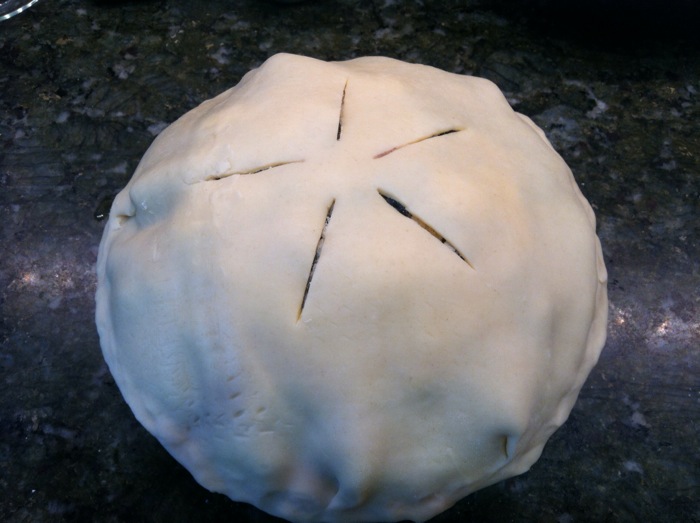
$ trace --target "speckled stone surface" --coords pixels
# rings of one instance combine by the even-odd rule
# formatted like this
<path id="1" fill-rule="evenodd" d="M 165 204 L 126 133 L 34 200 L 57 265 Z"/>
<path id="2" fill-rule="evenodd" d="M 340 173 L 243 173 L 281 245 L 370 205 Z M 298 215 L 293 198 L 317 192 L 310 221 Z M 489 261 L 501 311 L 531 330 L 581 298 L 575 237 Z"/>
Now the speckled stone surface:
<path id="1" fill-rule="evenodd" d="M 596 212 L 610 278 L 610 338 L 566 425 L 553 436 L 540 459 L 528 473 L 477 492 L 436 518 L 436 522 L 700 521 L 700 101 L 700 49 L 691 21 L 699 18 L 691 2 L 675 2 L 672 16 L 658 5 L 599 1 L 564 10 L 554 2 L 456 1 L 413 2 L 328 0 L 289 4 L 241 0 L 96 2 L 72 0 L 43 0 L 26 12 L 0 25 L 0 410 L 0 521 L 273 521 L 258 510 L 204 490 L 139 426 L 124 403 L 102 359 L 93 320 L 96 252 L 104 223 L 96 219 L 128 179 L 153 137 L 179 115 L 236 83 L 245 72 L 281 50 L 331 60 L 379 54 L 489 78 L 499 85 L 515 108 L 536 120 L 568 163 Z"/>

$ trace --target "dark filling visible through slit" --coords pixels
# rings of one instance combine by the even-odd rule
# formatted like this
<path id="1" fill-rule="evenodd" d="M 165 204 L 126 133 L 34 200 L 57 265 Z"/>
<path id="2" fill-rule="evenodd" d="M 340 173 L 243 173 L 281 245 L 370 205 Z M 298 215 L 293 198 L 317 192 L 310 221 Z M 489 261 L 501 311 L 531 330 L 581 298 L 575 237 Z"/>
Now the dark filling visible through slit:
<path id="1" fill-rule="evenodd" d="M 402 215 L 412 220 L 419 225 L 433 236 L 452 250 L 463 261 L 473 269 L 474 267 L 466 257 L 452 244 L 442 235 L 422 219 L 409 211 L 405 205 L 394 198 L 378 190 L 378 192 L 382 198 L 398 212 Z"/>
<path id="2" fill-rule="evenodd" d="M 335 198 L 329 206 L 325 220 L 316 248 L 315 253 L 307 280 L 297 319 L 301 318 L 305 304 L 308 295 L 315 270 L 320 257 L 325 238 L 327 228 L 330 221 L 335 203 Z"/>
<path id="3" fill-rule="evenodd" d="M 396 146 L 392 148 L 382 152 L 378 154 L 373 157 L 374 159 L 378 159 L 388 155 L 398 150 L 407 146 L 415 144 L 427 140 L 462 131 L 464 130 L 460 128 L 456 128 L 437 132 L 432 134 L 428 136 L 422 137 L 404 144 Z"/>
<path id="4" fill-rule="evenodd" d="M 341 136 L 343 120 L 344 110 L 345 99 L 347 88 L 348 82 L 346 82 L 343 89 L 339 114 L 337 132 L 337 140 L 339 141 Z"/>

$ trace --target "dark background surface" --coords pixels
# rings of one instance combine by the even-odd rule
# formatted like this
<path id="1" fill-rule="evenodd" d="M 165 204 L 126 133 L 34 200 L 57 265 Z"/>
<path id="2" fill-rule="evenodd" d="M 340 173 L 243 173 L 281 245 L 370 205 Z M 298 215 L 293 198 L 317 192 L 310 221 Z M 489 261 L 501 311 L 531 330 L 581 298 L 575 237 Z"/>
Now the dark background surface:
<path id="1" fill-rule="evenodd" d="M 1 521 L 272 521 L 265 513 L 204 490 L 135 422 L 103 362 L 93 321 L 96 253 L 104 223 L 93 217 L 107 210 L 109 199 L 125 184 L 154 136 L 181 114 L 238 82 L 242 75 L 276 52 L 292 52 L 329 60 L 379 54 L 489 78 L 499 85 L 515 109 L 535 119 L 568 163 L 596 212 L 610 278 L 610 325 L 608 342 L 567 423 L 554 435 L 531 471 L 471 495 L 434 521 L 536 521 L 565 523 L 577 521 L 700 521 L 700 51 L 694 2 L 580 2 L 477 0 L 420 2 L 331 0 L 286 4 L 258 1 L 111 1 L 43 0 L 25 13 L 0 24 L 0 498 Z"/>

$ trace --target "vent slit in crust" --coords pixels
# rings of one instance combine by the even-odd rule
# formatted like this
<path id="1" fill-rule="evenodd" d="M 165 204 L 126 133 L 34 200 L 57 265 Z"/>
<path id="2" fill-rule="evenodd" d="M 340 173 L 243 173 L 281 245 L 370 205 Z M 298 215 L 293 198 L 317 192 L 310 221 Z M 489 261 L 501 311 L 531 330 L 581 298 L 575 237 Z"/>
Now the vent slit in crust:
<path id="1" fill-rule="evenodd" d="M 453 133 L 459 132 L 465 130 L 462 128 L 452 128 L 445 130 L 436 132 L 428 136 L 422 137 L 404 144 L 393 147 L 387 150 L 373 156 L 373 159 L 378 159 L 407 146 L 415 144 L 423 141 Z"/>
<path id="2" fill-rule="evenodd" d="M 306 300 L 309 292 L 311 283 L 318 261 L 320 257 L 322 248 L 325 240 L 326 230 L 330 221 L 336 199 L 333 199 L 328 209 L 325 220 L 316 248 L 314 256 L 307 280 L 303 296 L 297 317 L 297 321 L 301 319 Z"/>
<path id="3" fill-rule="evenodd" d="M 206 177 L 203 181 L 216 181 L 235 175 L 246 175 L 255 174 L 286 165 L 305 162 L 302 160 L 291 160 L 293 161 L 277 162 L 267 164 L 242 171 L 236 171 L 213 175 Z"/>
<path id="4" fill-rule="evenodd" d="M 401 202 L 378 189 L 378 192 L 382 198 L 398 212 L 402 215 L 412 220 L 419 225 L 442 243 L 448 247 L 463 261 L 471 268 L 474 269 L 474 267 L 468 259 L 450 242 L 448 240 L 425 221 L 408 210 L 406 206 Z"/>
<path id="5" fill-rule="evenodd" d="M 344 110 L 345 98 L 347 89 L 348 81 L 346 81 L 342 92 L 340 108 L 339 115 L 337 131 L 337 140 L 339 141 L 341 136 Z"/>

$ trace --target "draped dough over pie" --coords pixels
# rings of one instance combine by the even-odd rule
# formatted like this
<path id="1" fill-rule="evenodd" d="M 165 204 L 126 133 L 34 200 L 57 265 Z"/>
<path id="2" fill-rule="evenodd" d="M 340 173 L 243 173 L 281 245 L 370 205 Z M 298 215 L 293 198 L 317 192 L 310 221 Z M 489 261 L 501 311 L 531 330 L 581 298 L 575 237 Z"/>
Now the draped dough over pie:
<path id="1" fill-rule="evenodd" d="M 529 469 L 553 431 L 564 422 L 604 343 L 607 311 L 606 274 L 592 212 L 564 162 L 532 121 L 512 110 L 496 86 L 488 81 L 379 57 L 329 63 L 294 55 L 275 55 L 231 89 L 184 115 L 157 137 L 124 190 L 116 197 L 98 253 L 97 321 L 103 352 L 114 378 L 137 418 L 203 486 L 293 521 L 388 521 L 429 519 L 472 491 Z"/>

